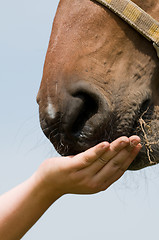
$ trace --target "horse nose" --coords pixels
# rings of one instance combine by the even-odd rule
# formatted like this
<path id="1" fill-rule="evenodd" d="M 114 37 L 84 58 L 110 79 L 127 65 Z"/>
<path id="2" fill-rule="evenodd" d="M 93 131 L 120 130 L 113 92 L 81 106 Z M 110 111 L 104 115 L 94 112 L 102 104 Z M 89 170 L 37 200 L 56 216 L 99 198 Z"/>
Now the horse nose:
<path id="1" fill-rule="evenodd" d="M 72 86 L 72 91 L 67 90 L 67 95 L 64 99 L 62 113 L 62 128 L 67 140 L 68 139 L 85 141 L 95 137 L 98 133 L 100 127 L 104 125 L 102 124 L 107 122 L 109 114 L 109 107 L 106 99 L 100 92 L 100 90 L 93 87 L 84 83 L 77 87 L 76 84 Z"/>
<path id="2" fill-rule="evenodd" d="M 85 90 L 81 90 L 76 92 L 75 92 L 68 97 L 68 99 L 66 99 L 66 103 L 64 109 L 64 115 L 63 113 L 64 119 L 63 124 L 63 128 L 66 134 L 73 137 L 77 137 L 81 134 L 81 130 L 89 123 L 90 119 L 98 113 L 99 109 L 99 100 L 98 96 L 94 93 L 90 92 L 88 92 Z"/>
<path id="3" fill-rule="evenodd" d="M 42 101 L 39 102 L 41 110 L 40 113 L 41 126 L 45 135 L 47 136 L 58 152 L 62 155 L 73 155 L 85 150 L 99 142 L 103 141 L 109 134 L 109 125 L 111 113 L 111 106 L 108 102 L 107 97 L 101 93 L 100 89 L 94 87 L 85 83 L 79 85 L 75 84 L 71 84 L 71 89 L 68 85 L 67 88 L 60 89 L 60 92 L 54 96 L 54 99 L 48 96 L 47 108 L 43 107 Z"/>

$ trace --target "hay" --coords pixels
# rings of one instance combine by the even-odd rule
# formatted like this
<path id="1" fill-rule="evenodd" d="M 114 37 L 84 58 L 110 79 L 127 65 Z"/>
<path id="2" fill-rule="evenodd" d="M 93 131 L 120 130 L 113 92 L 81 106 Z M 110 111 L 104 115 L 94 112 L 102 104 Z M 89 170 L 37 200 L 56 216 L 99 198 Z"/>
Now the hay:
<path id="1" fill-rule="evenodd" d="M 158 143 L 158 141 L 156 142 L 151 142 L 149 141 L 147 135 L 147 131 L 150 135 L 152 133 L 151 128 L 151 126 L 147 123 L 144 121 L 143 117 L 147 112 L 149 108 L 147 108 L 147 109 L 141 116 L 139 120 L 140 125 L 141 129 L 141 130 L 143 133 L 144 141 L 145 139 L 144 143 L 146 150 L 148 159 L 151 165 L 157 164 L 157 163 L 154 159 L 154 161 L 151 159 L 153 151 L 152 146 L 153 145 Z"/>

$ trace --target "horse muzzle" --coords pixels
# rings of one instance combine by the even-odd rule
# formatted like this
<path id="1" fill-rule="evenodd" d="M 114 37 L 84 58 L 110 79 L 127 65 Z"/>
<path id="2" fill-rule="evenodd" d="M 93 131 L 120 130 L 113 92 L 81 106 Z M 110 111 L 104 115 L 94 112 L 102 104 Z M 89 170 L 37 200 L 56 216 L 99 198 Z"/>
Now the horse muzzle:
<path id="1" fill-rule="evenodd" d="M 54 146 L 57 151 L 62 155 L 73 155 L 85 150 L 104 140 L 109 135 L 108 131 L 109 127 L 108 126 L 110 121 L 111 113 L 110 107 L 106 98 L 98 89 L 91 86 L 91 84 L 83 83 L 82 82 L 73 84 L 60 92 L 57 97 L 59 99 L 54 99 L 54 102 L 51 97 L 47 97 L 47 104 L 45 108 L 41 100 L 39 104 L 40 114 L 40 121 L 42 129 L 44 133 Z M 46 105 L 46 98 L 45 103 Z"/>

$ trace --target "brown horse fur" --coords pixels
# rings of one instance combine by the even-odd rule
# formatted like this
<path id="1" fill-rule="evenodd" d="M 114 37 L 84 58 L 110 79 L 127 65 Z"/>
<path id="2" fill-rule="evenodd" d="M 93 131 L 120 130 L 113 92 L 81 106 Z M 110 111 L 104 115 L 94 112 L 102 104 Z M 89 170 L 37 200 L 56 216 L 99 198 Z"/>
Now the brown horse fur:
<path id="1" fill-rule="evenodd" d="M 124 135 L 129 136 L 133 134 L 138 134 L 141 138 L 143 147 L 139 155 L 130 166 L 131 170 L 139 169 L 153 164 L 159 162 L 159 111 L 158 102 L 159 78 L 159 60 L 151 43 L 134 30 L 126 23 L 109 10 L 94 1 L 88 0 L 61 0 L 59 4 L 53 26 L 45 62 L 42 81 L 38 95 L 37 100 L 39 104 L 41 125 L 45 134 L 54 145 L 56 149 L 60 154 L 65 155 L 75 154 L 82 151 L 104 140 L 111 141 L 120 136 Z M 159 0 L 135 0 L 134 2 L 153 17 L 159 21 Z"/>

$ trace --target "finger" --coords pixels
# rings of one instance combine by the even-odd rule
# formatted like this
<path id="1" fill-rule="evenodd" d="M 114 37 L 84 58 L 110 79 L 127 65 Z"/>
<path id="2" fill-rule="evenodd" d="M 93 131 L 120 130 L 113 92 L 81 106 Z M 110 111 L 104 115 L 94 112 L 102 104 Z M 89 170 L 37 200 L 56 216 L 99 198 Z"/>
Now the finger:
<path id="1" fill-rule="evenodd" d="M 129 137 L 130 143 L 130 147 L 127 149 L 131 151 L 132 150 L 135 145 L 136 147 L 138 143 L 139 144 L 141 140 L 140 139 L 138 136 L 134 135 L 134 136 Z"/>
<path id="2" fill-rule="evenodd" d="M 123 164 L 122 168 L 125 172 L 127 169 L 133 161 L 138 154 L 142 147 L 143 146 L 139 143 L 136 147 L 133 147 L 135 148 L 131 151 L 130 156 L 127 160 L 123 162 Z"/>
<path id="3" fill-rule="evenodd" d="M 128 138 L 124 136 L 122 137 L 121 137 L 117 139 L 110 144 L 110 151 L 109 151 L 106 153 L 102 155 L 102 159 L 104 160 L 105 158 L 106 163 L 112 158 L 116 155 L 123 149 L 127 146 L 130 145 L 130 141 L 129 138 Z"/>
<path id="4" fill-rule="evenodd" d="M 116 156 L 122 149 L 127 148 L 126 151 L 128 152 L 133 150 L 131 149 L 135 148 L 133 147 L 140 143 L 140 139 L 139 137 L 134 135 L 129 138 L 125 137 L 121 137 L 116 140 L 110 144 L 110 150 L 108 154 L 106 155 L 108 159 L 110 159 Z M 103 155 L 102 158 L 103 160 L 105 157 L 105 155 Z"/>
<path id="5" fill-rule="evenodd" d="M 108 142 L 104 142 L 102 143 L 101 143 L 87 150 L 86 151 L 79 154 L 73 157 L 72 166 L 76 168 L 78 170 L 83 169 L 81 168 L 85 168 L 89 166 L 95 161 L 109 149 L 110 144 Z"/>
<path id="6" fill-rule="evenodd" d="M 120 166 L 124 165 L 127 161 L 128 158 L 132 156 L 133 158 L 133 153 L 135 148 L 137 147 L 139 143 L 138 141 L 134 141 L 133 144 L 130 142 L 130 145 L 129 145 L 121 151 L 113 158 L 111 159 L 110 164 L 114 165 L 115 166 Z"/>
<path id="7" fill-rule="evenodd" d="M 95 161 L 94 162 L 89 168 L 89 172 L 92 176 L 93 175 L 100 171 L 104 166 L 106 164 L 110 161 L 111 158 L 117 154 L 118 154 L 118 151 L 120 151 L 125 148 L 125 147 L 130 145 L 130 140 L 126 137 L 122 137 L 116 140 L 112 143 L 110 145 L 109 149 Z"/>
<path id="8" fill-rule="evenodd" d="M 121 168 L 116 171 L 117 170 L 113 169 L 115 170 L 113 174 L 112 173 L 112 177 L 107 178 L 103 185 L 101 187 L 101 191 L 104 191 L 105 190 L 116 181 L 125 173 L 125 171 L 129 166 L 139 152 L 142 146 L 141 145 L 140 143 L 132 152 L 132 154 L 128 160 L 126 161 L 127 163 L 127 165 L 123 167 L 122 167 L 124 171 L 121 171 Z"/>
<path id="9" fill-rule="evenodd" d="M 142 141 L 139 139 L 141 138 L 136 135 L 132 135 L 134 136 L 129 137 L 129 139 L 131 142 L 131 144 L 135 143 L 137 141 L 138 142 Z"/>
<path id="10" fill-rule="evenodd" d="M 134 149 L 130 152 L 127 148 L 124 149 L 120 152 L 112 159 L 97 173 L 95 178 L 97 182 L 102 181 L 100 182 L 105 182 L 105 181 L 113 176 L 117 171 L 121 172 L 122 175 L 124 171 L 125 171 L 136 156 L 139 150 L 138 148 L 142 149 L 140 148 L 142 147 L 135 147 L 134 145 Z"/>

